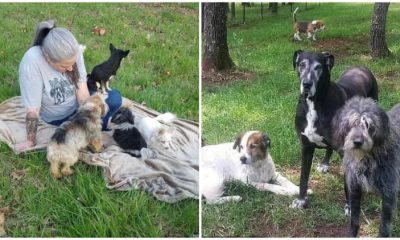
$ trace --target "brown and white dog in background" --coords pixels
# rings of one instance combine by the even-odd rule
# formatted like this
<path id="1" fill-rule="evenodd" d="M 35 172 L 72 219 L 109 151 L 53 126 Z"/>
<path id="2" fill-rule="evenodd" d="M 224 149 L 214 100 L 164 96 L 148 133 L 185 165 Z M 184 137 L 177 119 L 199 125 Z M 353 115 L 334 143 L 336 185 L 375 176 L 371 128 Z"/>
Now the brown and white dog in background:
<path id="1" fill-rule="evenodd" d="M 241 196 L 223 196 L 224 192 L 224 183 L 231 180 L 237 180 L 253 186 L 262 191 L 269 191 L 275 194 L 286 195 L 295 195 L 299 193 L 299 187 L 275 171 L 275 165 L 268 151 L 270 144 L 270 140 L 267 135 L 259 131 L 248 131 L 238 137 L 235 142 L 231 142 L 205 146 L 201 148 L 202 155 L 200 165 L 201 193 L 208 204 L 219 204 L 231 201 L 241 201 Z"/>
<path id="2" fill-rule="evenodd" d="M 300 34 L 301 33 L 307 34 L 307 38 L 312 38 L 312 40 L 316 41 L 315 34 L 316 32 L 321 31 L 325 29 L 325 25 L 324 21 L 320 20 L 315 20 L 308 22 L 303 21 L 301 22 L 297 22 L 296 17 L 295 15 L 299 8 L 298 7 L 294 10 L 293 15 L 294 27 L 293 25 L 294 32 L 294 36 L 293 38 L 295 42 L 296 40 L 301 41 Z"/>

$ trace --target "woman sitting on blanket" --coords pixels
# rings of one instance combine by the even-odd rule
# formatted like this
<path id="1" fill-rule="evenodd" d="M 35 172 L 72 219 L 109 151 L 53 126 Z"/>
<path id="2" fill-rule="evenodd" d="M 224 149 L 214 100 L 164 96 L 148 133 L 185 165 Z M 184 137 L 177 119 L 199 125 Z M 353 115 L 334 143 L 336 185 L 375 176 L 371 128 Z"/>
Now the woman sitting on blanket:
<path id="1" fill-rule="evenodd" d="M 38 24 L 32 47 L 27 51 L 23 57 L 19 67 L 19 81 L 22 100 L 27 112 L 26 117 L 26 121 L 27 141 L 21 143 L 16 146 L 16 150 L 19 151 L 32 147 L 36 144 L 36 135 L 39 117 L 44 121 L 55 126 L 59 126 L 71 116 L 75 113 L 80 104 L 90 96 L 86 82 L 87 76 L 82 51 L 77 41 L 70 31 L 64 28 L 56 27 L 54 21 L 48 20 Z M 108 96 L 106 100 L 110 110 L 103 119 L 103 130 L 106 130 L 108 122 L 113 113 L 118 110 L 122 103 L 122 98 L 118 91 L 114 89 L 108 92 Z"/>

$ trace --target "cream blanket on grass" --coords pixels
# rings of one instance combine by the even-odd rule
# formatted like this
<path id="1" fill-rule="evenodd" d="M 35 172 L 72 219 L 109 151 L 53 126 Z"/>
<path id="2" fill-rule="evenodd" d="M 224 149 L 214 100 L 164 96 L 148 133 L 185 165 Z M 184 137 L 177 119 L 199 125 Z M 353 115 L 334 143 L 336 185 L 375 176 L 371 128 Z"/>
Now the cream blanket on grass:
<path id="1" fill-rule="evenodd" d="M 198 123 L 186 120 L 180 119 L 174 122 L 175 131 L 172 138 L 172 144 L 174 148 L 167 150 L 153 146 L 143 152 L 142 158 L 136 158 L 123 152 L 115 143 L 112 138 L 112 132 L 104 132 L 104 139 L 105 149 L 100 153 L 92 153 L 86 150 L 82 150 L 80 156 L 80 160 L 90 165 L 101 166 L 104 170 L 104 175 L 107 182 L 106 187 L 109 189 L 120 190 L 124 191 L 134 189 L 142 189 L 150 193 L 159 200 L 172 203 L 188 198 L 198 199 L 199 195 L 199 149 L 198 151 L 199 142 Z M 14 148 L 15 144 L 22 142 L 26 140 L 25 120 L 26 113 L 21 101 L 21 97 L 17 96 L 0 103 L 0 141 L 4 142 L 18 155 Z M 45 151 L 47 145 L 56 128 L 40 120 L 37 135 L 37 145 L 24 152 L 41 151 Z M 135 116 L 135 121 L 139 121 L 144 116 L 154 117 L 161 114 L 144 106 L 123 97 L 123 106 L 130 108 Z"/>

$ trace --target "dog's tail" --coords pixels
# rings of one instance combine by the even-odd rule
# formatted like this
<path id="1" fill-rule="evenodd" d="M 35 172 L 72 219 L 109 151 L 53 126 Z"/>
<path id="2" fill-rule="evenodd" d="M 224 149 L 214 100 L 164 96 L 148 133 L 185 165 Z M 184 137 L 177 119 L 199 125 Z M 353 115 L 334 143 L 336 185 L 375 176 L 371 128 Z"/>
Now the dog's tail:
<path id="1" fill-rule="evenodd" d="M 165 113 L 160 115 L 155 118 L 158 121 L 165 124 L 170 124 L 174 121 L 176 120 L 176 115 L 172 114 L 174 113 L 167 112 Z"/>
<path id="2" fill-rule="evenodd" d="M 297 22 L 296 18 L 296 14 L 299 9 L 299 7 L 298 7 L 294 10 L 293 15 L 293 21 L 296 22 Z"/>
<path id="3" fill-rule="evenodd" d="M 55 131 L 55 132 L 51 138 L 51 140 L 56 141 L 58 144 L 63 143 L 65 142 L 66 134 L 66 130 L 63 128 L 57 128 Z"/>

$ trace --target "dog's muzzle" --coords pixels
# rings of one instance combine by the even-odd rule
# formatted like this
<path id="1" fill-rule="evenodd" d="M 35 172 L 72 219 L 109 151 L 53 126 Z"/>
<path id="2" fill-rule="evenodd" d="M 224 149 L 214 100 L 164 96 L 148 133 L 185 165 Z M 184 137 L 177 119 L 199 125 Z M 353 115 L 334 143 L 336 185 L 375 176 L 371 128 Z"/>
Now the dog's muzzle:
<path id="1" fill-rule="evenodd" d="M 307 98 L 310 95 L 312 95 L 311 91 L 312 87 L 312 82 L 304 82 L 303 84 L 302 82 L 302 87 L 301 91 L 302 89 L 301 93 L 305 95 Z"/>
<path id="2" fill-rule="evenodd" d="M 247 164 L 247 158 L 245 156 L 241 156 L 240 159 L 241 163 L 243 164 Z"/>
<path id="3" fill-rule="evenodd" d="M 354 149 L 361 149 L 363 144 L 363 140 L 361 138 L 357 138 L 353 140 L 353 145 Z"/>

